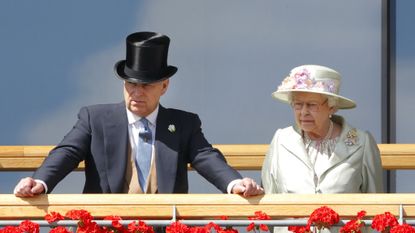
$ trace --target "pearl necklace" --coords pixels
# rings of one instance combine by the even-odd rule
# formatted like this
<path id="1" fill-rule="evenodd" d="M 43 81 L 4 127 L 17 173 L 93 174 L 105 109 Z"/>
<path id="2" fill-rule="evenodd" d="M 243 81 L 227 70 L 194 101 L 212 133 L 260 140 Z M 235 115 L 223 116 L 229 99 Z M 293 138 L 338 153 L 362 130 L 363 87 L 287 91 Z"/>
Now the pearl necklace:
<path id="1" fill-rule="evenodd" d="M 334 125 L 332 121 L 330 121 L 329 129 L 328 129 L 327 133 L 323 139 L 319 140 L 312 140 L 303 130 L 303 139 L 306 151 L 307 151 L 309 161 L 312 167 L 314 175 L 314 182 L 317 188 L 318 182 L 318 176 L 315 169 L 318 156 L 325 155 L 330 156 L 334 150 L 336 143 L 337 139 L 331 139 L 333 133 Z"/>

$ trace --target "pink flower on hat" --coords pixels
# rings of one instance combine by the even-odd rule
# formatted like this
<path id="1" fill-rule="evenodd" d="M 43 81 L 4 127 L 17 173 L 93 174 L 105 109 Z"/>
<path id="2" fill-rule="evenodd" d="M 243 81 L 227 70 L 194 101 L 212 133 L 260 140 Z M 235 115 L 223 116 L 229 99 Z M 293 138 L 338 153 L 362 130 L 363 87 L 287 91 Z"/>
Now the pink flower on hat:
<path id="1" fill-rule="evenodd" d="M 336 94 L 337 93 L 337 89 L 336 84 L 334 81 L 330 80 L 322 80 L 318 81 L 313 77 L 311 77 L 311 73 L 305 68 L 304 69 L 293 74 L 291 74 L 283 80 L 282 84 L 278 87 L 278 91 L 286 90 L 301 89 L 311 90 L 324 92 L 328 92 Z"/>

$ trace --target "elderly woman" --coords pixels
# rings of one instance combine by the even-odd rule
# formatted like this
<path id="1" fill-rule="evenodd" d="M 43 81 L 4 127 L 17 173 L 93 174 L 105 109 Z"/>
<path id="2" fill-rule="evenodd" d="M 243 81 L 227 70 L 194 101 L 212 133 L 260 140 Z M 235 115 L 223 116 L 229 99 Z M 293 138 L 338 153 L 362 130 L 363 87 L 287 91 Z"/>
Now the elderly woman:
<path id="1" fill-rule="evenodd" d="M 353 101 L 338 94 L 341 80 L 340 74 L 334 70 L 327 67 L 315 65 L 303 65 L 293 69 L 274 93 L 273 97 L 283 102 L 290 104 L 293 109 L 296 125 L 277 130 L 271 143 L 262 168 L 262 181 L 266 193 L 374 193 L 383 191 L 382 172 L 379 149 L 371 134 L 351 126 L 340 116 L 334 115 L 338 109 L 350 109 L 356 106 Z"/>
<path id="2" fill-rule="evenodd" d="M 276 131 L 265 158 L 262 169 L 262 182 L 266 193 L 374 193 L 383 191 L 382 170 L 379 150 L 376 143 L 370 133 L 361 130 L 349 125 L 341 116 L 334 115 L 338 109 L 350 109 L 356 106 L 353 101 L 338 94 L 341 80 L 340 74 L 334 70 L 327 67 L 315 65 L 305 65 L 294 68 L 273 94 L 274 98 L 291 105 L 293 110 L 296 124 Z"/>

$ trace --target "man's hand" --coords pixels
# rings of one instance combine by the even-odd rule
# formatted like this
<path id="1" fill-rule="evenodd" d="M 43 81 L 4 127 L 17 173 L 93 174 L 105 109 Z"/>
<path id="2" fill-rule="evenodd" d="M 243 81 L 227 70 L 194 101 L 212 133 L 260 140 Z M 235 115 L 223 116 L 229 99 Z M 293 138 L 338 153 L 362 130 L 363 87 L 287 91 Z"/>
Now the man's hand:
<path id="1" fill-rule="evenodd" d="M 43 185 L 41 183 L 37 182 L 32 178 L 31 177 L 28 177 L 21 179 L 19 183 L 16 186 L 14 190 L 14 195 L 18 197 L 32 197 L 39 194 L 43 193 L 45 189 Z"/>
<path id="2" fill-rule="evenodd" d="M 232 191 L 233 194 L 241 194 L 245 197 L 259 195 L 264 194 L 264 192 L 263 188 L 258 185 L 253 179 L 245 177 L 233 186 Z"/>

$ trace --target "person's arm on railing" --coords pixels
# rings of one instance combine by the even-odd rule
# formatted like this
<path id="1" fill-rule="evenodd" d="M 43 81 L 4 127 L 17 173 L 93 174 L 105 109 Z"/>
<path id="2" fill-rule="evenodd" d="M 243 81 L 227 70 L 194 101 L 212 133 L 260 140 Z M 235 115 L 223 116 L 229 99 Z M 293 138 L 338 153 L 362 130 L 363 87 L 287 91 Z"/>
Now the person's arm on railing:
<path id="1" fill-rule="evenodd" d="M 42 193 L 46 193 L 47 191 L 47 187 L 45 183 L 43 181 L 31 178 L 32 177 L 28 177 L 21 179 L 19 183 L 15 186 L 14 190 L 14 194 L 18 197 L 31 197 Z"/>

